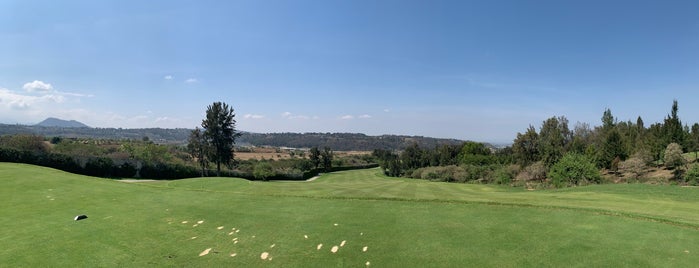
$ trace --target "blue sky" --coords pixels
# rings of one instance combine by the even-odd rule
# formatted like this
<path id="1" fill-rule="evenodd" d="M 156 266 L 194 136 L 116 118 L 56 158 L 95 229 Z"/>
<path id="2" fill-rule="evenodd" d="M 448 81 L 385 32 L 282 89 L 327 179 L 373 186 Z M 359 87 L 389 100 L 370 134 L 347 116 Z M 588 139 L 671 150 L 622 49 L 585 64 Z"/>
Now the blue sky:
<path id="1" fill-rule="evenodd" d="M 235 107 L 238 129 L 259 132 L 359 132 L 372 135 L 405 134 L 507 143 L 531 124 L 538 127 L 547 117 L 565 115 L 573 125 L 577 121 L 599 125 L 603 110 L 608 107 L 619 120 L 635 120 L 640 115 L 647 124 L 661 121 L 669 112 L 673 99 L 679 100 L 679 114 L 684 123 L 699 122 L 699 2 L 693 1 L 367 1 L 255 1 L 0 1 L 0 122 L 34 124 L 49 116 L 78 120 L 94 127 L 179 127 L 192 128 L 200 123 L 207 105 L 221 100 Z"/>

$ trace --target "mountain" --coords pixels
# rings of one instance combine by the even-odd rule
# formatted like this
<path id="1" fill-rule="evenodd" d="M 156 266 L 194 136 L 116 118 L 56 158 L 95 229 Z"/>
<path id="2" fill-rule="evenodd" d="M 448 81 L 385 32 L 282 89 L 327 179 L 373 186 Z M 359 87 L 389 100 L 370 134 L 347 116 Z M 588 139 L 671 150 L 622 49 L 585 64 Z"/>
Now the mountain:
<path id="1" fill-rule="evenodd" d="M 88 128 L 90 127 L 80 122 L 73 120 L 68 121 L 56 118 L 50 117 L 37 124 L 36 125 L 36 126 L 45 127 L 52 127 L 73 128 Z"/>

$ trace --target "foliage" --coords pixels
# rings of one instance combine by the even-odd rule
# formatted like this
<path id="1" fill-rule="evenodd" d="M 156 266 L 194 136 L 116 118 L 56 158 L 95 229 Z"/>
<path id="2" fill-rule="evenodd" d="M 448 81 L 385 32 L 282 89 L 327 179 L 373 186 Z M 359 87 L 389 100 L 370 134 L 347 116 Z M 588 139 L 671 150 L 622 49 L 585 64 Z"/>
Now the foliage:
<path id="1" fill-rule="evenodd" d="M 558 161 L 562 156 L 570 138 L 570 132 L 568 128 L 568 120 L 564 117 L 552 117 L 544 121 L 541 128 L 538 139 L 538 152 L 544 164 L 549 167 Z"/>
<path id="2" fill-rule="evenodd" d="M 699 185 L 699 164 L 693 164 L 687 171 L 684 175 L 684 179 L 686 183 L 690 185 L 695 186 Z"/>
<path id="3" fill-rule="evenodd" d="M 675 169 L 683 167 L 687 163 L 682 155 L 682 147 L 678 144 L 673 142 L 668 145 L 665 150 L 664 154 L 664 158 L 663 158 L 665 166 L 669 169 Z"/>
<path id="4" fill-rule="evenodd" d="M 620 171 L 623 172 L 630 173 L 634 179 L 638 179 L 644 175 L 646 170 L 646 161 L 640 156 L 636 155 L 620 163 L 619 166 Z"/>
<path id="5" fill-rule="evenodd" d="M 532 164 L 523 168 L 523 169 L 518 175 L 517 173 L 516 179 L 520 181 L 543 181 L 546 179 L 547 171 L 546 166 L 540 161 Z"/>
<path id="6" fill-rule="evenodd" d="M 589 183 L 601 183 L 601 176 L 599 171 L 596 167 L 592 160 L 581 154 L 575 153 L 568 153 L 557 163 L 552 166 L 548 174 L 551 179 L 554 186 L 558 188 L 569 185 L 583 185 Z"/>
<path id="7" fill-rule="evenodd" d="M 206 112 L 206 116 L 201 125 L 204 130 L 203 135 L 208 144 L 211 146 L 210 154 L 210 158 L 216 165 L 217 175 L 220 175 L 221 169 L 221 164 L 229 165 L 234 158 L 233 151 L 233 146 L 237 137 L 240 135 L 235 128 L 236 121 L 234 119 L 235 116 L 233 108 L 228 106 L 228 104 L 220 102 L 216 102 L 208 106 Z"/>
<path id="8" fill-rule="evenodd" d="M 320 166 L 321 160 L 321 153 L 318 147 L 312 147 L 310 150 L 310 154 L 309 158 L 314 168 L 318 168 Z"/>
<path id="9" fill-rule="evenodd" d="M 331 149 L 328 147 L 324 147 L 323 151 L 321 153 L 321 160 L 324 169 L 328 171 L 332 168 L 333 157 L 333 153 Z"/>
<path id="10" fill-rule="evenodd" d="M 211 149 L 201 131 L 197 126 L 190 135 L 188 141 L 187 148 L 189 152 L 199 165 L 201 169 L 201 176 L 206 176 L 205 172 L 208 167 L 208 163 L 209 161 L 208 156 L 210 153 Z"/>
<path id="11" fill-rule="evenodd" d="M 539 136 L 534 127 L 530 125 L 524 134 L 518 132 L 516 138 L 514 141 L 513 147 L 513 151 L 518 162 L 523 165 L 528 165 L 537 161 L 541 158 L 539 150 Z"/>
<path id="12" fill-rule="evenodd" d="M 253 173 L 253 176 L 257 179 L 266 181 L 269 177 L 271 177 L 275 175 L 273 168 L 268 162 L 264 161 L 259 163 L 255 165 Z"/>

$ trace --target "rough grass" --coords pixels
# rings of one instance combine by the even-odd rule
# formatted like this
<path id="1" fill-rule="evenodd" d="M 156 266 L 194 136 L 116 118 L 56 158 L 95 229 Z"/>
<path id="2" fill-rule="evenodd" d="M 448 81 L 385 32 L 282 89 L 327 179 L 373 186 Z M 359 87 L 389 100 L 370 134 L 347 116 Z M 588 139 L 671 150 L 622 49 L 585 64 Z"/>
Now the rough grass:
<path id="1" fill-rule="evenodd" d="M 388 178 L 379 175 L 377 169 L 326 174 L 314 182 L 249 182 L 241 179 L 221 178 L 194 179 L 164 182 L 125 183 L 70 174 L 50 169 L 25 165 L 0 163 L 0 259 L 3 266 L 184 266 L 364 267 L 368 261 L 370 266 L 443 267 L 538 267 L 547 266 L 690 267 L 699 263 L 699 189 L 667 186 L 633 185 L 604 185 L 549 191 L 527 191 L 504 187 L 440 183 Z M 88 220 L 75 222 L 72 218 L 79 214 L 88 214 Z M 342 244 L 343 239 L 347 243 L 335 254 L 330 251 L 333 246 Z M 262 260 L 259 256 L 266 251 L 272 259 Z M 198 256 L 210 247 L 209 255 Z"/>

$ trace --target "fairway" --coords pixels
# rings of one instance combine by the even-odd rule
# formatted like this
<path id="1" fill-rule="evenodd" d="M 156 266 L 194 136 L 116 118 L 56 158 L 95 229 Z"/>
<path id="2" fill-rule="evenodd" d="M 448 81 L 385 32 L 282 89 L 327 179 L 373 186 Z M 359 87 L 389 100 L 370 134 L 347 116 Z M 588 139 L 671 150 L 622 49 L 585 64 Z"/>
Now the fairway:
<path id="1" fill-rule="evenodd" d="M 534 191 L 499 186 L 440 183 L 384 177 L 378 169 L 373 169 L 326 174 L 312 182 L 254 182 L 231 178 L 199 178 L 182 180 L 132 183 L 75 175 L 47 168 L 18 164 L 0 163 L 0 251 L 0 266 L 19 267 L 54 266 L 108 266 L 267 267 L 507 267 L 600 267 L 691 267 L 699 263 L 699 188 L 634 184 L 624 185 L 601 185 L 554 190 Z M 72 217 L 85 213 L 89 219 L 75 222 Z"/>

